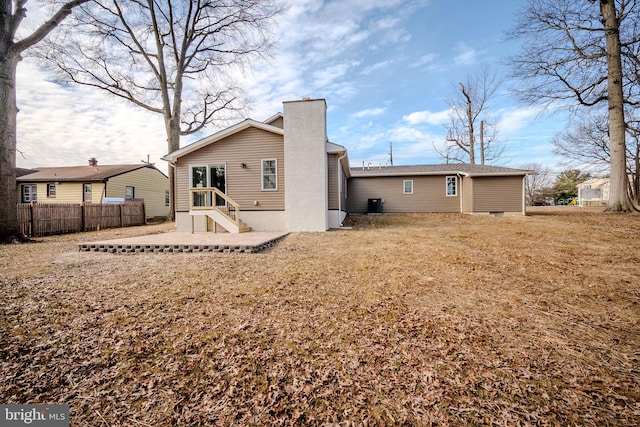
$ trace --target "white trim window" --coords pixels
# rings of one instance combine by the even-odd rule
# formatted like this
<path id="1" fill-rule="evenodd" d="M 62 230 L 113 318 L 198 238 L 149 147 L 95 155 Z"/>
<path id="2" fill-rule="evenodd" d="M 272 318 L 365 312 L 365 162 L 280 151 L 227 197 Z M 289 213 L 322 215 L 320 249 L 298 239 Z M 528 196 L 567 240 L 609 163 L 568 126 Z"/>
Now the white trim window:
<path id="1" fill-rule="evenodd" d="M 403 194 L 413 194 L 413 180 L 403 180 Z"/>
<path id="2" fill-rule="evenodd" d="M 56 196 L 56 184 L 54 183 L 48 183 L 47 186 L 47 198 L 55 198 Z"/>
<path id="3" fill-rule="evenodd" d="M 125 186 L 125 199 L 128 200 L 133 200 L 135 197 L 135 190 L 134 186 Z"/>
<path id="4" fill-rule="evenodd" d="M 277 159 L 262 159 L 261 162 L 261 185 L 262 191 L 277 191 Z"/>
<path id="5" fill-rule="evenodd" d="M 22 187 L 22 202 L 25 203 L 36 202 L 37 200 L 37 185 L 35 184 L 23 184 Z"/>
<path id="6" fill-rule="evenodd" d="M 190 174 L 189 172 L 190 177 L 189 180 L 190 188 L 203 188 L 208 187 L 209 183 L 207 174 L 208 166 L 206 165 L 189 165 Z"/>
<path id="7" fill-rule="evenodd" d="M 84 183 L 83 186 L 83 202 L 87 202 L 88 203 L 92 202 L 92 184 L 90 183 Z"/>
<path id="8" fill-rule="evenodd" d="M 458 185 L 457 176 L 446 176 L 446 196 L 449 197 L 456 197 L 457 195 L 457 187 Z"/>

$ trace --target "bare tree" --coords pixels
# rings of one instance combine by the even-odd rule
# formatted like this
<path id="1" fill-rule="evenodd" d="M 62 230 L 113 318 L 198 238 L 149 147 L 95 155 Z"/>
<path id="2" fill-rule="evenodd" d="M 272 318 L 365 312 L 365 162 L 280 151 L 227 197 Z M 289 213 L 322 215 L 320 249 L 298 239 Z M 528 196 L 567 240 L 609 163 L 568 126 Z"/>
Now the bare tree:
<path id="1" fill-rule="evenodd" d="M 460 154 L 460 150 L 455 142 L 451 140 L 445 140 L 444 142 L 438 143 L 432 141 L 432 147 L 436 154 L 444 160 L 446 164 L 453 163 L 463 163 L 462 157 Z"/>
<path id="2" fill-rule="evenodd" d="M 244 107 L 236 76 L 240 74 L 257 59 L 266 57 L 272 45 L 270 27 L 280 7 L 268 0 L 93 0 L 97 7 L 83 8 L 76 18 L 63 28 L 70 32 L 82 31 L 83 43 L 71 43 L 63 31 L 46 49 L 41 49 L 41 57 L 56 65 L 68 81 L 98 88 L 147 110 L 164 116 L 168 153 L 180 149 L 180 137 L 199 131 L 216 119 L 227 119 L 230 112 L 236 112 Z M 170 197 L 169 213 L 172 220 L 175 208 L 175 177 L 173 169 L 169 167 Z"/>
<path id="3" fill-rule="evenodd" d="M 578 167 L 589 166 L 597 172 L 601 172 L 609 168 L 610 158 L 608 124 L 607 113 L 602 111 L 589 111 L 580 112 L 574 119 L 571 126 L 554 136 L 552 141 L 554 153 L 563 158 L 571 165 Z"/>
<path id="4" fill-rule="evenodd" d="M 447 152 L 447 159 L 477 164 L 476 151 L 479 150 L 479 163 L 484 165 L 486 161 L 494 161 L 501 155 L 504 147 L 497 140 L 496 124 L 490 116 L 490 102 L 495 95 L 501 84 L 495 73 L 492 73 L 487 65 L 483 65 L 477 75 L 467 76 L 466 82 L 460 82 L 456 87 L 454 95 L 448 99 L 450 110 L 449 120 L 444 124 L 447 131 L 447 142 L 454 142 L 455 148 L 445 142 L 445 148 L 437 148 L 436 150 L 442 157 L 442 152 Z"/>
<path id="5" fill-rule="evenodd" d="M 525 184 L 525 194 L 527 205 L 531 206 L 537 204 L 544 202 L 544 189 L 550 187 L 552 183 L 552 173 L 548 168 L 538 163 L 532 163 L 521 166 L 520 168 L 532 172 L 526 177 Z"/>
<path id="6" fill-rule="evenodd" d="M 599 111 L 592 115 L 583 113 L 578 115 L 573 126 L 555 136 L 552 142 L 554 146 L 554 153 L 568 160 L 568 164 L 578 167 L 592 166 L 595 171 L 602 171 L 608 169 L 611 159 L 607 112 Z M 626 175 L 631 185 L 628 190 L 631 200 L 640 202 L 640 144 L 640 133 L 638 129 L 638 120 L 634 119 L 637 111 L 628 107 L 626 116 L 627 120 L 626 144 Z"/>
<path id="7" fill-rule="evenodd" d="M 633 49 L 640 42 L 637 23 L 640 5 L 636 0 L 597 0 L 551 0 L 528 0 L 528 6 L 518 21 L 512 35 L 523 40 L 522 53 L 512 59 L 512 67 L 515 75 L 521 79 L 517 92 L 528 102 L 548 104 L 560 102 L 563 106 L 590 107 L 606 101 L 608 108 L 608 117 L 611 185 L 608 211 L 625 212 L 635 209 L 627 194 L 624 104 L 639 104 L 640 92 L 636 77 L 628 67 L 622 68 L 622 53 Z"/>
<path id="8" fill-rule="evenodd" d="M 0 4 L 0 201 L 0 242 L 10 241 L 19 235 L 16 204 L 18 200 L 16 188 L 16 151 L 17 141 L 16 137 L 17 119 L 16 78 L 17 67 L 24 51 L 40 42 L 67 17 L 71 14 L 72 10 L 88 0 L 77 0 L 57 3 L 57 9 L 50 18 L 34 31 L 20 40 L 16 40 L 16 34 L 27 12 L 26 6 L 27 0 L 3 0 Z"/>

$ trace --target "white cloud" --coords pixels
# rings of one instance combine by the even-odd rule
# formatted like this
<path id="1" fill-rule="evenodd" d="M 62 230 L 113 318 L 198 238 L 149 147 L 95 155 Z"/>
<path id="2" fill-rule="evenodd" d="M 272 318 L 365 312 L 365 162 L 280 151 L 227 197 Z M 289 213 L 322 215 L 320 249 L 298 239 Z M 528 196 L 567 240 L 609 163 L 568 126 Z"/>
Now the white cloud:
<path id="1" fill-rule="evenodd" d="M 384 113 L 386 109 L 384 108 L 370 108 L 372 109 L 367 109 L 359 111 L 353 114 L 352 116 L 356 118 L 361 118 L 373 116 L 376 116 Z"/>
<path id="2" fill-rule="evenodd" d="M 433 66 L 434 61 L 435 62 L 439 55 L 436 53 L 429 53 L 424 55 L 423 55 L 415 61 L 412 65 L 412 67 L 421 67 L 425 65 L 428 65 Z"/>
<path id="3" fill-rule="evenodd" d="M 405 141 L 409 142 L 424 141 L 428 136 L 420 130 L 413 128 L 400 126 L 395 128 L 390 131 L 389 135 L 390 141 Z"/>
<path id="4" fill-rule="evenodd" d="M 438 112 L 424 111 L 413 112 L 407 115 L 403 116 L 403 120 L 412 126 L 420 124 L 440 125 L 448 119 L 450 113 L 449 109 Z"/>
<path id="5" fill-rule="evenodd" d="M 392 66 L 396 61 L 392 60 L 386 60 L 374 64 L 365 68 L 364 70 L 360 72 L 361 75 L 366 76 L 373 74 L 375 72 L 388 67 Z"/>
<path id="6" fill-rule="evenodd" d="M 455 65 L 458 67 L 469 66 L 477 63 L 482 62 L 482 57 L 486 52 L 486 50 L 478 50 L 474 49 L 466 44 L 467 43 L 462 42 L 457 45 L 456 49 L 457 53 L 453 60 Z"/>
<path id="7" fill-rule="evenodd" d="M 324 68 L 316 71 L 313 75 L 314 81 L 314 87 L 322 88 L 334 83 L 338 80 L 345 76 L 351 69 L 358 65 L 356 62 L 336 64 L 329 67 Z"/>
<path id="8" fill-rule="evenodd" d="M 444 100 L 450 93 L 450 79 L 457 79 L 500 47 L 490 43 L 482 44 L 465 29 L 457 29 L 455 37 L 468 42 L 452 46 L 439 39 L 442 21 L 437 23 L 427 0 L 286 0 L 287 11 L 281 17 L 275 35 L 278 41 L 269 64 L 254 65 L 251 72 L 238 74 L 247 97 L 252 101 L 248 116 L 262 121 L 282 109 L 282 101 L 299 99 L 303 97 L 327 98 L 330 136 L 348 148 L 351 159 L 383 160 L 388 152 L 389 141 L 394 141 L 394 159 L 421 159 L 430 154 L 432 141 L 443 141 L 442 123 L 449 117 Z M 61 86 L 44 80 L 46 75 L 24 61 L 19 65 L 19 146 L 28 159 L 17 158 L 21 166 L 43 166 L 51 164 L 85 164 L 87 158 L 96 156 L 102 164 L 138 162 L 149 154 L 161 167 L 165 163 L 157 159 L 166 152 L 166 137 L 161 117 L 107 96 L 101 92 L 75 86 Z M 496 112 L 501 119 L 499 138 L 517 141 L 509 150 L 520 155 L 516 147 L 547 143 L 552 126 L 548 126 L 542 131 L 535 109 L 515 108 Z M 214 132 L 215 128 L 209 127 L 198 136 Z M 549 122 L 561 126 L 562 118 Z M 37 15 L 31 10 L 28 18 Z M 194 139 L 189 136 L 182 144 Z"/>
<path id="9" fill-rule="evenodd" d="M 166 171 L 166 163 L 159 158 L 168 152 L 162 117 L 104 95 L 92 89 L 73 86 L 62 86 L 43 79 L 43 75 L 27 60 L 19 64 L 17 93 L 18 97 L 18 149 L 23 154 L 18 154 L 17 162 L 20 167 L 34 167 L 84 165 L 90 157 L 96 157 L 103 164 L 125 163 L 132 164 L 147 159 L 147 154 L 158 167 Z"/>
<path id="10" fill-rule="evenodd" d="M 542 112 L 542 108 L 537 106 L 530 106 L 528 107 L 512 109 L 504 111 L 500 119 L 497 127 L 500 133 L 502 139 L 509 139 L 517 134 L 524 128 L 531 125 L 540 115 Z"/>

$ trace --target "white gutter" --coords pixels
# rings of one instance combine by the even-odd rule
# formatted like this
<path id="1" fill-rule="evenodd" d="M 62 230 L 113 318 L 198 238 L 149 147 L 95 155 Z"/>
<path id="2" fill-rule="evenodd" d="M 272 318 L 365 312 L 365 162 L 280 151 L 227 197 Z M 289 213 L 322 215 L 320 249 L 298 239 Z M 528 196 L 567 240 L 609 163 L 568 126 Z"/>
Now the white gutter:
<path id="1" fill-rule="evenodd" d="M 522 214 L 525 215 L 526 215 L 526 181 L 527 175 L 525 175 L 522 180 Z"/>
<path id="2" fill-rule="evenodd" d="M 526 175 L 526 172 L 497 172 L 477 173 L 463 172 L 454 170 L 448 171 L 417 172 L 413 171 L 399 172 L 381 172 L 371 169 L 370 173 L 360 173 L 356 170 L 352 176 L 357 178 L 360 177 L 372 177 L 395 176 L 407 176 L 411 175 L 416 176 L 451 175 L 460 175 L 466 177 L 480 177 L 503 176 L 519 176 Z"/>
<path id="3" fill-rule="evenodd" d="M 347 152 L 345 151 L 343 155 L 338 157 L 337 159 L 338 175 L 337 173 L 338 179 L 338 219 L 339 227 L 343 226 L 341 218 L 341 213 L 342 187 L 342 175 L 341 160 L 345 158 L 347 156 Z"/>
<path id="4" fill-rule="evenodd" d="M 458 178 L 460 191 L 459 190 L 460 204 L 460 212 L 461 214 L 464 213 L 463 208 L 463 191 L 462 178 L 461 174 L 457 174 Z"/>
<path id="5" fill-rule="evenodd" d="M 414 172 L 410 171 L 404 172 L 381 172 L 371 169 L 369 173 L 360 173 L 356 170 L 352 177 L 356 178 L 363 177 L 367 178 L 370 177 L 400 176 L 431 176 L 454 175 L 460 174 L 463 176 L 471 176 L 470 174 L 463 172 L 453 170 L 449 171 L 420 172 Z"/>
<path id="6" fill-rule="evenodd" d="M 173 175 L 174 179 L 174 185 L 170 192 L 170 197 L 172 197 L 173 198 L 174 212 L 173 211 L 174 217 L 174 221 L 176 216 L 177 210 L 177 184 L 176 169 L 175 160 L 173 161 L 166 160 L 168 165 L 175 170 Z M 193 227 L 191 231 L 193 232 Z"/>

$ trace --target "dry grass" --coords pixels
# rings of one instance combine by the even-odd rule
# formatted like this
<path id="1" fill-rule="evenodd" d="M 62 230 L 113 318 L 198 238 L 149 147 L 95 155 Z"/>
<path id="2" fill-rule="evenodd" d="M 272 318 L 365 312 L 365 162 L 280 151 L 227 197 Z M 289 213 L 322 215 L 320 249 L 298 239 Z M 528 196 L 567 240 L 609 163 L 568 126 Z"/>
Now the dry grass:
<path id="1" fill-rule="evenodd" d="M 566 214 L 549 213 L 525 217 L 503 218 L 433 214 L 352 218 L 354 230 L 291 235 L 270 251 L 260 254 L 150 254 L 122 255 L 78 253 L 76 242 L 161 231 L 166 225 L 44 238 L 38 243 L 0 247 L 0 285 L 3 297 L 0 307 L 0 401 L 7 403 L 70 403 L 73 425 L 101 426 L 298 425 L 563 425 L 640 425 L 640 215 Z"/>

